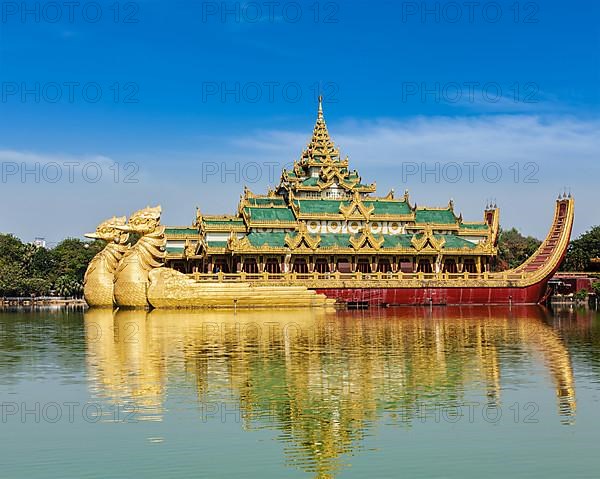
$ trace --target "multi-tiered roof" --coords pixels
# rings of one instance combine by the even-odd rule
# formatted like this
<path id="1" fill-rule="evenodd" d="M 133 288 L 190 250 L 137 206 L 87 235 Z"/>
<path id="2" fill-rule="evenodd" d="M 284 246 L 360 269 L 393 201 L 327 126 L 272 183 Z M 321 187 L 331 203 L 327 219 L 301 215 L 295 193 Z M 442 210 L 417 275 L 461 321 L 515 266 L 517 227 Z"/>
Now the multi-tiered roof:
<path id="1" fill-rule="evenodd" d="M 325 197 L 344 197 L 356 192 L 362 195 L 375 192 L 376 188 L 375 184 L 370 185 L 362 184 L 361 179 L 357 172 L 349 170 L 349 161 L 347 157 L 342 161 L 340 154 L 340 150 L 336 147 L 329 134 L 323 114 L 322 103 L 322 97 L 319 101 L 318 116 L 311 140 L 303 152 L 299 161 L 295 162 L 292 170 L 284 170 L 282 174 L 281 183 L 277 191 L 280 194 L 289 194 L 290 192 L 299 197 L 322 197 L 322 192 L 326 192 Z"/>
<path id="2" fill-rule="evenodd" d="M 496 254 L 496 242 L 498 230 L 498 210 L 494 207 L 486 208 L 483 222 L 465 222 L 461 215 L 455 215 L 453 201 L 440 208 L 418 207 L 410 202 L 408 191 L 398 199 L 392 191 L 383 197 L 372 196 L 376 189 L 375 184 L 364 184 L 357 171 L 350 171 L 348 158 L 341 160 L 340 151 L 329 135 L 320 98 L 317 120 L 309 143 L 291 169 L 283 169 L 280 184 L 265 195 L 257 195 L 245 188 L 235 215 L 211 216 L 198 213 L 193 227 L 167 228 L 168 252 L 171 258 L 198 258 L 210 255 L 262 253 L 285 254 L 296 252 L 388 254 L 411 255 L 430 254 L 491 256 Z"/>

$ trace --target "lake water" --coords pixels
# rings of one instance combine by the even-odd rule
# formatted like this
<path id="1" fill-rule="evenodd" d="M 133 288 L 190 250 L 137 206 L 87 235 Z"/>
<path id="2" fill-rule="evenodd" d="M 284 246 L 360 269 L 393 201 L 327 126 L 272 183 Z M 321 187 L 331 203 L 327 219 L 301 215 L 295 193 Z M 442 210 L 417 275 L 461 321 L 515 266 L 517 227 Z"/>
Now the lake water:
<path id="1" fill-rule="evenodd" d="M 536 307 L 496 308 L 492 307 L 383 309 L 357 312 L 294 311 L 276 312 L 128 312 L 53 310 L 0 312 L 0 478 L 186 478 L 293 477 L 552 478 L 597 477 L 600 466 L 600 319 L 596 313 L 583 311 L 552 312 Z"/>

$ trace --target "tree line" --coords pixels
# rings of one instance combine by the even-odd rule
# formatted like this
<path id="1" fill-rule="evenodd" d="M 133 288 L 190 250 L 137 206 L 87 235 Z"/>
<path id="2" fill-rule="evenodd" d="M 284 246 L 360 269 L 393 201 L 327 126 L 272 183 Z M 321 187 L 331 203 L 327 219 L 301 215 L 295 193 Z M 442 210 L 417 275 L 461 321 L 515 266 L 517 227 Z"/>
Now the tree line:
<path id="1" fill-rule="evenodd" d="M 24 243 L 18 238 L 9 234 L 0 234 L 0 297 L 17 297 L 44 296 L 52 294 L 56 296 L 81 297 L 83 290 L 83 278 L 88 265 L 92 258 L 105 247 L 105 243 L 101 241 L 86 242 L 72 238 L 66 239 L 51 249 L 36 246 L 28 243 Z"/>
<path id="2" fill-rule="evenodd" d="M 73 238 L 66 239 L 51 249 L 36 246 L 22 241 L 13 235 L 0 233 L 0 297 L 21 297 L 53 295 L 59 296 L 78 297 L 82 295 L 84 274 L 91 259 L 104 248 L 105 242 L 98 240 L 88 242 Z M 499 251 L 496 263 L 498 270 L 514 268 L 531 256 L 542 242 L 531 236 L 523 236 L 516 228 L 500 231 L 498 247 Z M 593 258 L 600 258 L 600 226 L 596 226 L 571 242 L 561 271 L 589 271 L 599 267 L 591 262 Z"/>

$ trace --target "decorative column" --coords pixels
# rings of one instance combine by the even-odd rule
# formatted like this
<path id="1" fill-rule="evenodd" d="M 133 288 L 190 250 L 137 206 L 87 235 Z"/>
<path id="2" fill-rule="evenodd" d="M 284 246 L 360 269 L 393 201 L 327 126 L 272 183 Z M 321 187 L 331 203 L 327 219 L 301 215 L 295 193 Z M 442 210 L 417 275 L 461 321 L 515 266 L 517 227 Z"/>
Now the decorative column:
<path id="1" fill-rule="evenodd" d="M 284 256 L 283 263 L 281 269 L 281 270 L 283 273 L 287 273 L 291 271 L 290 265 L 291 261 L 291 254 L 287 254 Z"/>

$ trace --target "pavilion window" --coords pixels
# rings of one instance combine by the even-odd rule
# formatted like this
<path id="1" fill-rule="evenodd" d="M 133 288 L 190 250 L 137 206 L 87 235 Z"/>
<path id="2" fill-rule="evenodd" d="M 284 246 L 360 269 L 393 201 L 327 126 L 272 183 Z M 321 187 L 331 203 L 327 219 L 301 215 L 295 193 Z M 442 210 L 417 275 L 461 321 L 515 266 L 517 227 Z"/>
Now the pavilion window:
<path id="1" fill-rule="evenodd" d="M 443 270 L 444 273 L 458 273 L 458 270 L 456 262 L 454 259 L 446 259 L 444 263 Z"/>
<path id="2" fill-rule="evenodd" d="M 250 274 L 257 274 L 258 272 L 258 266 L 255 258 L 248 258 L 244 260 L 243 267 L 243 272 Z"/>
<path id="3" fill-rule="evenodd" d="M 427 259 L 420 259 L 418 263 L 418 265 L 417 272 L 426 273 L 428 274 L 433 272 L 432 266 L 431 262 Z"/>
<path id="4" fill-rule="evenodd" d="M 378 263 L 378 266 L 377 271 L 380 273 L 387 273 L 391 272 L 392 268 L 391 267 L 390 260 L 388 259 L 380 259 Z"/>
<path id="5" fill-rule="evenodd" d="M 308 266 L 306 260 L 303 258 L 296 258 L 293 263 L 292 270 L 293 273 L 297 273 L 304 274 L 308 273 Z"/>
<path id="6" fill-rule="evenodd" d="M 319 273 L 320 274 L 328 273 L 329 271 L 329 266 L 327 260 L 323 258 L 320 258 L 315 261 L 315 272 Z"/>
<path id="7" fill-rule="evenodd" d="M 368 259 L 364 258 L 359 258 L 356 265 L 356 272 L 365 273 L 371 273 L 371 267 Z"/>
<path id="8" fill-rule="evenodd" d="M 216 259 L 213 266 L 213 273 L 217 273 L 222 272 L 228 274 L 230 273 L 230 270 L 229 265 L 226 260 L 221 258 L 222 259 Z"/>
<path id="9" fill-rule="evenodd" d="M 464 262 L 464 271 L 468 273 L 477 273 L 477 267 L 474 259 L 465 259 Z"/>
<path id="10" fill-rule="evenodd" d="M 401 258 L 399 261 L 399 271 L 402 273 L 412 273 L 414 272 L 414 268 L 413 261 L 408 258 Z"/>
<path id="11" fill-rule="evenodd" d="M 272 274 L 280 274 L 281 270 L 279 261 L 275 258 L 269 258 L 266 260 L 265 267 L 265 272 Z"/>
<path id="12" fill-rule="evenodd" d="M 336 268 L 337 266 L 337 271 L 343 273 L 350 273 L 352 272 L 352 268 L 350 263 L 347 258 L 339 258 L 337 261 Z"/>

